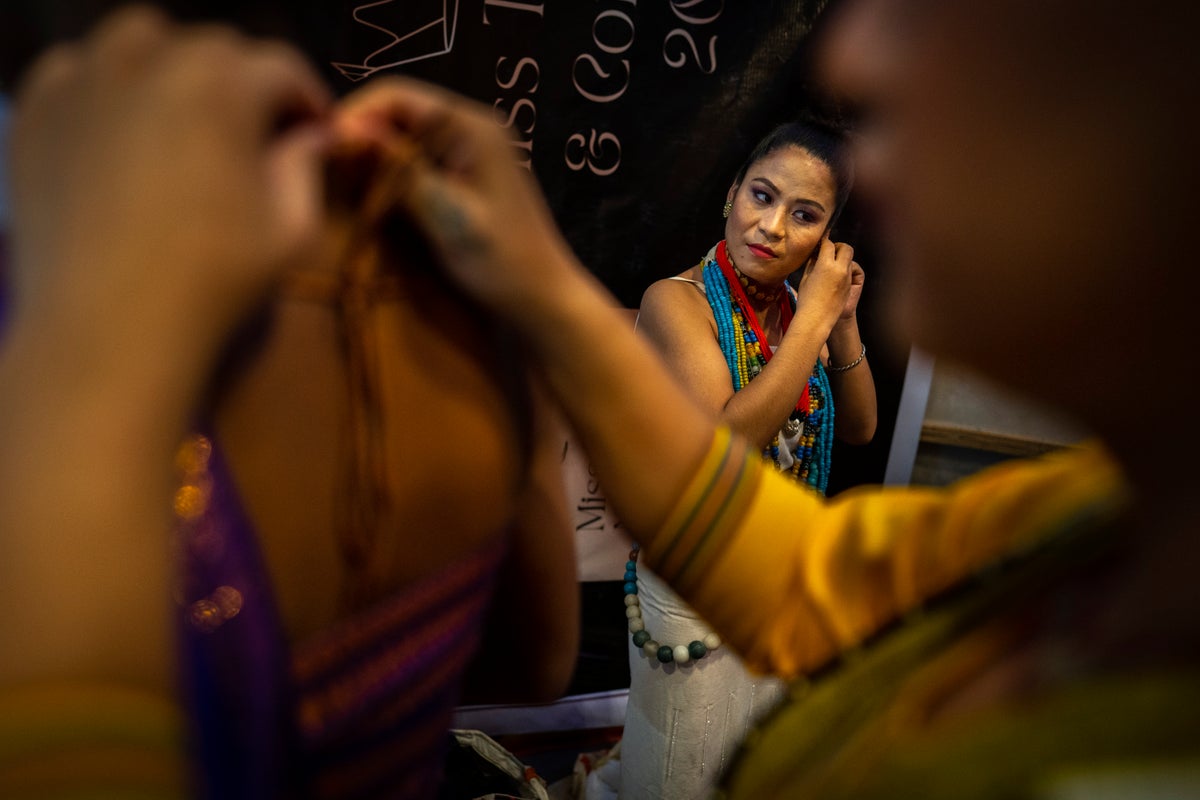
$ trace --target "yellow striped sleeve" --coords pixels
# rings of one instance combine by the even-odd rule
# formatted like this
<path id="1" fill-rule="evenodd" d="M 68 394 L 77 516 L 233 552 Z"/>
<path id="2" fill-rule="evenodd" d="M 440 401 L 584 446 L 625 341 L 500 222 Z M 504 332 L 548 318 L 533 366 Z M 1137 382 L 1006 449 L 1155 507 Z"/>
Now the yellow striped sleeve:
<path id="1" fill-rule="evenodd" d="M 655 571 L 679 591 L 684 591 L 703 577 L 707 565 L 719 556 L 730 532 L 740 523 L 756 494 L 763 470 L 761 459 L 749 449 L 743 440 L 733 436 L 726 426 L 717 430 L 710 448 L 692 480 L 679 499 L 660 532 L 647 548 L 646 561 Z"/>
<path id="2" fill-rule="evenodd" d="M 859 487 L 829 500 L 763 466 L 760 458 L 726 430 L 721 430 L 693 480 L 646 553 L 647 563 L 675 588 L 755 670 L 790 678 L 813 668 L 964 577 L 1047 538 L 1079 517 L 1112 513 L 1126 497 L 1126 487 L 1111 457 L 1095 444 L 1059 452 L 1040 458 L 1008 461 L 946 487 Z"/>

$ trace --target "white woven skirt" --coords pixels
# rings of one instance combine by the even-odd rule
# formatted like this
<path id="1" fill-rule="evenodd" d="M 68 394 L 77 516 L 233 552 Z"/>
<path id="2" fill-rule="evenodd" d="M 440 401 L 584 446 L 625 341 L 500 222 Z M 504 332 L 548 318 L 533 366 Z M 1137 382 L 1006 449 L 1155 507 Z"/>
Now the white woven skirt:
<path id="1" fill-rule="evenodd" d="M 724 644 L 700 659 L 684 664 L 662 663 L 629 642 L 631 685 L 621 746 L 620 800 L 694 800 L 707 797 L 748 729 L 783 697 L 785 684 L 779 679 L 750 675 L 738 656 Z M 711 630 L 700 617 L 643 564 L 638 567 L 639 600 L 646 629 L 659 644 L 680 645 L 703 639 Z"/>

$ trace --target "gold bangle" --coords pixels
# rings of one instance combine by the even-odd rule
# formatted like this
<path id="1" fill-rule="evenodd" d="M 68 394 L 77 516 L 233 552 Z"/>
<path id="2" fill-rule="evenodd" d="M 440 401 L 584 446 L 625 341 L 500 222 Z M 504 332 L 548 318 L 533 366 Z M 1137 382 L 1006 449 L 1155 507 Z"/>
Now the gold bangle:
<path id="1" fill-rule="evenodd" d="M 843 372 L 851 369 L 859 365 L 864 360 L 866 351 L 865 344 L 864 342 L 861 346 L 861 350 L 859 356 L 853 361 L 845 365 L 835 367 L 831 364 L 826 366 L 827 372 Z"/>

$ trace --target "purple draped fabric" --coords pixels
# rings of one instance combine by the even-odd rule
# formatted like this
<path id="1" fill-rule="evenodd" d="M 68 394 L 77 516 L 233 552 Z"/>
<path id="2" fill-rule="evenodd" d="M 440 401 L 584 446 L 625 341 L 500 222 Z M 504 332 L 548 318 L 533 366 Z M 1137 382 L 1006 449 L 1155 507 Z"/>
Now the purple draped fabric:
<path id="1" fill-rule="evenodd" d="M 411 798 L 435 796 L 449 741 L 448 731 L 463 672 L 476 650 L 504 547 L 492 544 L 293 648 L 287 642 L 255 535 L 218 448 L 205 441 L 206 469 L 192 479 L 206 499 L 193 513 L 181 515 L 179 530 L 185 568 L 181 586 L 181 685 L 193 718 L 198 796 L 213 798 L 338 797 L 343 798 Z"/>

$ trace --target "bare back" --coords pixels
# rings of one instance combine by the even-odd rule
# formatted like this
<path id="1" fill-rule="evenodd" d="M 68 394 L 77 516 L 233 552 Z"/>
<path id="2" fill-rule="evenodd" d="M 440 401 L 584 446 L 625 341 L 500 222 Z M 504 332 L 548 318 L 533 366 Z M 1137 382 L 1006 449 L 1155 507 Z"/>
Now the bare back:
<path id="1" fill-rule="evenodd" d="M 523 365 L 489 321 L 420 264 L 391 271 L 386 289 L 360 321 L 377 374 L 381 468 L 392 524 L 378 533 L 370 548 L 371 596 L 382 597 L 525 526 L 545 527 L 543 552 L 567 577 L 573 574 L 566 519 L 551 456 L 556 429 L 535 405 Z M 297 640 L 325 628 L 347 613 L 343 597 L 348 577 L 336 532 L 344 509 L 348 447 L 356 431 L 348 429 L 347 415 L 361 398 L 352 395 L 336 308 L 329 302 L 285 292 L 275 306 L 273 322 L 253 360 L 226 392 L 216 411 L 216 431 L 260 539 L 290 639 Z M 345 231 L 332 231 L 327 252 L 316 255 L 310 275 L 327 279 L 345 242 Z M 365 257 L 386 258 L 378 251 Z"/>

